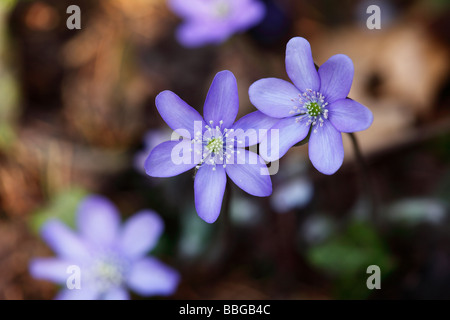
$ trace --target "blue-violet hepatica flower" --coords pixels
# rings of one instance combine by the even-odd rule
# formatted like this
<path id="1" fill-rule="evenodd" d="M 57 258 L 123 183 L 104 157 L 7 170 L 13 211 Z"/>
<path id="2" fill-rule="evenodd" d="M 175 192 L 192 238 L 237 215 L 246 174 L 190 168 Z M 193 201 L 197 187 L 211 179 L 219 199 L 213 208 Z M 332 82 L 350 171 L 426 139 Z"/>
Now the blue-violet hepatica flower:
<path id="1" fill-rule="evenodd" d="M 367 129 L 372 124 L 373 118 L 372 112 L 364 106 L 348 97 L 353 79 L 354 69 L 352 61 L 348 56 L 341 54 L 334 55 L 316 70 L 309 42 L 302 37 L 295 37 L 288 42 L 286 50 L 286 71 L 293 84 L 284 80 L 273 78 L 262 79 L 252 84 L 249 90 L 250 101 L 264 114 L 280 119 L 272 129 L 279 129 L 279 139 L 272 140 L 271 133 L 276 131 L 271 130 L 264 140 L 260 144 L 261 149 L 267 154 L 260 153 L 268 161 L 276 160 L 281 157 L 293 146 L 307 137 L 311 129 L 309 141 L 309 158 L 316 169 L 325 174 L 333 174 L 339 169 L 343 162 L 344 152 L 341 132 L 348 133 Z"/>
<path id="2" fill-rule="evenodd" d="M 144 165 L 145 161 L 152 149 L 161 143 L 171 138 L 171 130 L 167 128 L 163 129 L 154 129 L 150 130 L 144 134 L 143 141 L 143 149 L 137 152 L 134 157 L 134 168 L 140 173 L 145 174 Z"/>
<path id="3" fill-rule="evenodd" d="M 186 47 L 196 47 L 211 43 L 221 43 L 235 33 L 244 31 L 254 26 L 260 22 L 265 14 L 265 6 L 258 0 L 169 0 L 169 6 L 174 12 L 184 19 L 184 21 L 177 31 L 177 37 L 179 42 Z"/>
<path id="4" fill-rule="evenodd" d="M 179 282 L 179 275 L 176 271 L 154 258 L 146 255 L 156 244 L 164 228 L 163 221 L 155 212 L 148 210 L 141 211 L 132 216 L 121 228 L 120 223 L 120 216 L 115 207 L 110 201 L 100 196 L 93 195 L 85 198 L 81 203 L 77 212 L 77 218 L 78 234 L 58 220 L 51 220 L 44 224 L 41 230 L 42 237 L 58 256 L 53 258 L 36 258 L 30 262 L 30 273 L 34 278 L 48 280 L 64 286 L 55 298 L 65 300 L 86 300 L 109 299 L 114 300 L 129 299 L 128 288 L 143 296 L 150 296 L 154 295 L 165 296 L 174 294 Z M 79 268 L 79 287 L 69 287 L 69 282 L 75 286 L 76 280 L 70 278 L 73 266 Z"/>
<path id="5" fill-rule="evenodd" d="M 161 116 L 172 129 L 184 139 L 164 142 L 153 149 L 145 163 L 145 167 L 147 174 L 153 177 L 171 177 L 189 170 L 195 167 L 197 170 L 194 183 L 195 205 L 198 215 L 205 221 L 212 224 L 219 216 L 228 175 L 235 184 L 243 190 L 252 195 L 261 197 L 270 195 L 272 191 L 272 185 L 267 166 L 263 159 L 259 155 L 243 148 L 259 143 L 271 127 L 276 123 L 277 119 L 265 115 L 259 111 L 248 114 L 235 122 L 239 106 L 238 90 L 235 76 L 229 71 L 221 71 L 215 77 L 211 85 L 205 101 L 203 110 L 204 118 L 195 110 L 174 93 L 170 91 L 163 91 L 156 98 L 156 106 Z"/>

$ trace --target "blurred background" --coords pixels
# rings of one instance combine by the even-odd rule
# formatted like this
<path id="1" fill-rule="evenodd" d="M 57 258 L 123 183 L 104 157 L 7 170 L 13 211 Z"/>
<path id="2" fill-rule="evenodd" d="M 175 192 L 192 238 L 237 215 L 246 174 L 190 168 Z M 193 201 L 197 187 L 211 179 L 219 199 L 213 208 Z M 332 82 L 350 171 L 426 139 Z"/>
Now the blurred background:
<path id="1" fill-rule="evenodd" d="M 450 299 L 450 58 L 450 0 L 338 1 L 264 0 L 267 10 L 264 20 L 246 32 L 235 35 L 222 44 L 190 49 L 181 46 L 174 36 L 181 19 L 171 12 L 165 0 L 0 0 L 0 299 L 52 299 L 58 289 L 53 283 L 32 279 L 28 272 L 29 259 L 54 255 L 39 236 L 38 229 L 50 217 L 56 217 L 73 226 L 75 208 L 84 196 L 92 193 L 105 195 L 117 205 L 125 218 L 142 208 L 152 208 L 161 215 L 166 225 L 165 232 L 153 254 L 179 271 L 183 277 L 174 299 Z M 171 89 L 200 112 L 210 83 L 217 72 L 226 69 L 234 73 L 238 81 L 240 97 L 240 117 L 255 110 L 248 98 L 248 88 L 256 80 L 266 77 L 287 78 L 284 61 L 286 43 L 292 36 L 302 36 L 310 41 L 315 61 L 319 66 L 333 54 L 344 53 L 354 61 L 355 69 L 354 82 L 349 96 L 370 108 L 375 118 L 372 128 L 356 134 L 366 161 L 366 174 L 361 172 L 348 136 L 344 136 L 345 160 L 343 167 L 333 176 L 322 175 L 312 167 L 307 156 L 307 146 L 292 148 L 281 161 L 279 174 L 272 176 L 274 191 L 270 198 L 253 198 L 231 184 L 229 212 L 223 212 L 215 224 L 209 225 L 198 217 L 194 209 L 193 171 L 168 179 L 154 179 L 145 175 L 142 164 L 152 147 L 170 137 L 170 131 L 157 112 L 153 100 L 161 90 Z M 73 4 L 79 5 L 82 13 L 82 30 L 68 30 L 66 8 Z M 368 30 L 366 8 L 373 3 L 381 8 L 381 30 Z M 366 286 L 368 265 L 378 265 L 381 269 L 381 290 L 369 290 Z"/>

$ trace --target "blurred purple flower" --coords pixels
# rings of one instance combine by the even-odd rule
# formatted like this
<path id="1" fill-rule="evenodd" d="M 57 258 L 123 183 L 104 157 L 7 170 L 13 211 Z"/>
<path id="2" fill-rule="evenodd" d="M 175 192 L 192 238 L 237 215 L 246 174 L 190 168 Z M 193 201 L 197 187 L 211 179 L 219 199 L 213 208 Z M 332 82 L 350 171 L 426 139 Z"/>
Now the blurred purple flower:
<path id="1" fill-rule="evenodd" d="M 163 91 L 156 97 L 156 106 L 160 114 L 167 124 L 180 135 L 185 138 L 180 141 L 167 141 L 154 148 L 146 161 L 145 166 L 147 174 L 153 177 L 168 177 L 175 176 L 196 167 L 197 171 L 194 182 L 195 204 L 198 215 L 206 222 L 213 223 L 219 216 L 228 175 L 235 184 L 248 193 L 255 196 L 269 196 L 272 191 L 272 185 L 268 169 L 263 159 L 254 153 L 243 148 L 259 142 L 264 135 L 257 135 L 257 129 L 263 129 L 267 130 L 276 123 L 276 119 L 269 117 L 258 111 L 249 114 L 234 122 L 238 112 L 239 102 L 237 84 L 234 75 L 229 71 L 221 71 L 215 77 L 210 88 L 204 104 L 204 118 L 195 110 L 174 93 L 170 91 Z M 183 159 L 179 162 L 173 158 L 180 155 Z M 247 134 L 255 131 L 254 135 Z"/>
<path id="2" fill-rule="evenodd" d="M 220 43 L 229 38 L 232 34 L 244 31 L 258 24 L 263 18 L 265 14 L 265 7 L 259 0 L 169 0 L 169 6 L 176 14 L 185 19 L 184 23 L 177 29 L 177 37 L 179 42 L 186 47 L 196 47 L 211 43 Z"/>
<path id="3" fill-rule="evenodd" d="M 77 216 L 78 235 L 58 220 L 48 221 L 41 230 L 42 237 L 58 256 L 54 258 L 36 258 L 30 264 L 30 273 L 34 278 L 48 280 L 65 286 L 55 298 L 65 300 L 95 300 L 99 299 L 114 300 L 130 299 L 126 287 L 143 296 L 161 295 L 166 296 L 174 293 L 179 282 L 179 275 L 176 271 L 160 262 L 154 258 L 146 256 L 146 252 L 154 248 L 164 228 L 163 221 L 154 211 L 144 210 L 137 213 L 126 222 L 121 229 L 120 224 L 120 216 L 115 207 L 109 200 L 99 196 L 88 196 L 79 206 Z M 67 285 L 70 274 L 69 268 L 76 265 L 80 271 L 80 289 L 72 288 Z"/>
<path id="4" fill-rule="evenodd" d="M 367 129 L 372 124 L 373 116 L 371 111 L 356 101 L 346 98 L 349 93 L 353 79 L 354 69 L 352 61 L 348 56 L 340 54 L 332 56 L 317 71 L 312 56 L 310 44 L 305 38 L 295 37 L 288 42 L 286 52 L 286 71 L 294 85 L 284 80 L 273 78 L 262 79 L 252 84 L 249 90 L 250 100 L 259 110 L 267 115 L 280 119 L 272 129 L 278 129 L 279 141 L 273 142 L 270 132 L 260 145 L 261 149 L 267 153 L 261 155 L 270 162 L 279 159 L 293 146 L 306 138 L 311 130 L 309 141 L 309 158 L 316 169 L 325 174 L 333 174 L 339 169 L 343 162 L 344 154 L 341 132 L 353 132 Z"/>
<path id="5" fill-rule="evenodd" d="M 313 185 L 311 181 L 305 177 L 299 177 L 286 182 L 280 185 L 273 194 L 270 200 L 271 205 L 277 213 L 285 213 L 293 209 L 301 208 L 307 205 L 311 200 L 313 196 Z"/>
<path id="6" fill-rule="evenodd" d="M 317 245 L 321 243 L 330 238 L 330 236 L 334 234 L 337 228 L 336 222 L 332 219 L 325 215 L 321 214 L 313 214 L 315 215 L 308 216 L 303 223 L 300 233 L 306 242 L 311 245 Z"/>
<path id="7" fill-rule="evenodd" d="M 445 202 L 435 198 L 405 198 L 395 202 L 385 209 L 385 213 L 388 219 L 393 222 L 398 222 L 410 225 L 416 225 L 422 223 L 427 223 L 436 224 L 443 223 L 444 220 L 448 211 L 448 207 Z"/>

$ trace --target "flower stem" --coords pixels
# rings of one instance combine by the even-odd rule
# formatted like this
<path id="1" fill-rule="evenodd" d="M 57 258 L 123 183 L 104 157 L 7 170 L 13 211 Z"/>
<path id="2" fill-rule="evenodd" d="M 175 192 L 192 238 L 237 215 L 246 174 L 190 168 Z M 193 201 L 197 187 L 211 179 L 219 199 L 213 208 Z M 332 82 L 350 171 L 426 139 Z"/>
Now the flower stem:
<path id="1" fill-rule="evenodd" d="M 365 191 L 366 195 L 370 202 L 370 218 L 375 225 L 379 224 L 377 210 L 378 212 L 378 203 L 374 188 L 373 187 L 373 183 L 370 175 L 368 166 L 363 156 L 358 142 L 355 133 L 348 133 L 349 137 L 350 137 L 355 154 L 356 158 L 360 168 L 360 172 L 362 180 L 362 184 Z"/>
<path id="2" fill-rule="evenodd" d="M 232 236 L 231 223 L 230 209 L 231 205 L 231 189 L 229 181 L 226 185 L 226 188 L 222 205 L 219 228 L 216 233 L 214 243 L 211 247 L 211 252 L 210 254 L 212 258 L 210 268 L 215 276 L 219 276 L 225 272 L 231 257 L 234 245 L 234 240 Z"/>
<path id="3" fill-rule="evenodd" d="M 231 215 L 230 211 L 231 207 L 231 189 L 230 184 L 231 183 L 227 182 L 225 191 L 223 209 L 224 223 L 223 221 L 224 227 L 224 240 L 226 243 L 230 239 L 231 235 L 230 236 L 231 220 Z"/>

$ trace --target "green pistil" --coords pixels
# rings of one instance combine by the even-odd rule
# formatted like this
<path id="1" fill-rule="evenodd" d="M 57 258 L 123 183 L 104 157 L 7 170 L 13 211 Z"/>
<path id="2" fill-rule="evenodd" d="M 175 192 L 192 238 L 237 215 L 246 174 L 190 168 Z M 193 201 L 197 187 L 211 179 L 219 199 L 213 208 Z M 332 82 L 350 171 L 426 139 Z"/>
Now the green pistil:
<path id="1" fill-rule="evenodd" d="M 309 102 L 311 103 L 307 103 L 305 106 L 307 110 L 307 113 L 311 116 L 318 116 L 322 113 L 322 109 L 320 105 L 316 102 Z"/>
<path id="2" fill-rule="evenodd" d="M 211 151 L 211 153 L 217 154 L 218 153 L 223 149 L 223 140 L 220 138 L 213 138 L 207 143 L 206 148 Z"/>

